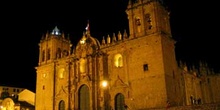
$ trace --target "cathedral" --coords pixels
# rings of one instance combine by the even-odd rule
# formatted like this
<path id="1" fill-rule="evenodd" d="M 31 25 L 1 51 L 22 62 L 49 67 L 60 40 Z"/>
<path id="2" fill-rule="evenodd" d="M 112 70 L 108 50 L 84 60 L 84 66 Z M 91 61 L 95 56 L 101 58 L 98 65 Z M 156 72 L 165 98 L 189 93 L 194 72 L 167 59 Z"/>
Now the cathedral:
<path id="1" fill-rule="evenodd" d="M 130 0 L 127 7 L 126 11 L 128 19 L 129 29 L 129 34 L 125 31 L 105 37 L 100 41 L 90 34 L 89 23 L 80 40 L 74 47 L 69 38 L 56 27 L 51 31 L 43 35 L 39 43 L 39 61 L 36 70 L 37 77 L 36 86 L 36 96 L 35 109 L 38 110 L 128 110 L 140 110 L 173 107 L 182 106 L 199 105 L 213 103 L 220 103 L 219 84 L 220 86 L 220 76 L 207 69 L 207 64 L 201 61 L 199 69 L 193 68 L 189 68 L 182 62 L 177 62 L 175 54 L 175 45 L 176 41 L 172 38 L 170 24 L 169 12 L 165 7 L 162 0 L 140 0 L 132 1 Z"/>

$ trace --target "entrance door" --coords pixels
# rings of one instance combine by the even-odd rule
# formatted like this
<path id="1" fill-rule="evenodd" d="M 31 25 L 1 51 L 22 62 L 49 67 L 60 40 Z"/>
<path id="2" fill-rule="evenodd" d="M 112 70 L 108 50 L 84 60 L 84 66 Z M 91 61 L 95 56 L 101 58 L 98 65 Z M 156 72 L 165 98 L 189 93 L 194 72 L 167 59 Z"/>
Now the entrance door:
<path id="1" fill-rule="evenodd" d="M 79 92 L 78 96 L 79 94 L 79 110 L 90 110 L 90 100 L 89 93 L 89 89 L 86 85 L 82 85 L 80 88 L 78 94 Z"/>
<path id="2" fill-rule="evenodd" d="M 124 95 L 120 93 L 116 95 L 115 98 L 115 110 L 126 110 L 125 106 Z"/>
<path id="3" fill-rule="evenodd" d="M 59 110 L 65 110 L 65 103 L 62 99 L 59 103 Z"/>

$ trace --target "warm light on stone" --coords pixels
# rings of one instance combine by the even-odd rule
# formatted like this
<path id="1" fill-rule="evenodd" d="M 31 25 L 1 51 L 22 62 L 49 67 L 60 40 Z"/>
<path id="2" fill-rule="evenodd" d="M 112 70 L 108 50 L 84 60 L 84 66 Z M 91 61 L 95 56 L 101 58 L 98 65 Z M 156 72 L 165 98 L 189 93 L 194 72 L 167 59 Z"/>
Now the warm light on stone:
<path id="1" fill-rule="evenodd" d="M 108 82 L 105 80 L 104 79 L 101 83 L 101 87 L 104 88 L 106 88 L 108 86 Z"/>

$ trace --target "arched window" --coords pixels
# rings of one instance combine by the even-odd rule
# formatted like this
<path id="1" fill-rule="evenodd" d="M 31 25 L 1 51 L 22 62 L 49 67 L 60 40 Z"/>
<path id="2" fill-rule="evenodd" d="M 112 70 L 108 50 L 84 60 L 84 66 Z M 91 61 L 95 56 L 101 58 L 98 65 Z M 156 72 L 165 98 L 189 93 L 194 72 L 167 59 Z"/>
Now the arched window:
<path id="1" fill-rule="evenodd" d="M 124 99 L 124 95 L 120 93 L 118 93 L 115 97 L 115 110 L 126 110 L 127 105 L 125 103 Z"/>
<path id="2" fill-rule="evenodd" d="M 145 21 L 146 19 L 145 26 L 147 31 L 151 29 L 152 29 L 152 21 L 151 16 L 148 12 L 148 14 L 145 14 Z"/>
<path id="3" fill-rule="evenodd" d="M 80 67 L 80 72 L 83 73 L 87 72 L 86 71 L 86 60 L 84 59 L 80 59 L 80 65 L 79 69 Z"/>
<path id="4" fill-rule="evenodd" d="M 45 60 L 45 50 L 43 50 L 42 53 L 42 62 L 46 61 Z"/>
<path id="5" fill-rule="evenodd" d="M 59 110 L 65 110 L 65 103 L 62 99 L 59 103 Z"/>
<path id="6" fill-rule="evenodd" d="M 47 78 L 47 73 L 44 73 L 40 76 L 43 78 Z"/>
<path id="7" fill-rule="evenodd" d="M 50 49 L 47 49 L 47 60 L 50 60 L 51 54 L 51 53 Z"/>
<path id="8" fill-rule="evenodd" d="M 121 54 L 116 54 L 114 58 L 114 65 L 117 67 L 122 67 L 123 65 L 123 59 Z"/>
<path id="9" fill-rule="evenodd" d="M 140 17 L 135 17 L 135 22 L 138 34 L 140 31 L 141 33 L 141 21 Z"/>
<path id="10" fill-rule="evenodd" d="M 64 77 L 65 70 L 66 69 L 63 68 L 59 69 L 58 74 L 60 79 L 63 79 Z"/>
<path id="11" fill-rule="evenodd" d="M 78 93 L 80 94 L 78 94 L 79 100 L 79 108 L 78 106 L 79 110 L 90 110 L 90 102 L 89 89 L 86 85 L 82 85 L 80 88 Z"/>
<path id="12" fill-rule="evenodd" d="M 57 57 L 58 59 L 61 58 L 61 49 L 59 47 L 57 50 Z"/>

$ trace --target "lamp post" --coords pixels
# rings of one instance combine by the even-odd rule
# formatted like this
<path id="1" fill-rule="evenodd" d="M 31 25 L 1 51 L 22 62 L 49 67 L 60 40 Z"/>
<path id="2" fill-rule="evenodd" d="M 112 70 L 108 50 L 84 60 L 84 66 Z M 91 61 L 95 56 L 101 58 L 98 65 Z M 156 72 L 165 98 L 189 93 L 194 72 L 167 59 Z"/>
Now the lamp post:
<path id="1" fill-rule="evenodd" d="M 109 90 L 108 92 L 109 85 L 107 80 L 104 80 L 100 82 L 101 92 L 100 96 L 101 96 L 102 101 L 101 102 L 101 106 L 102 110 L 108 110 L 109 106 L 108 104 L 109 98 L 109 92 L 108 94 Z"/>
<path id="2" fill-rule="evenodd" d="M 1 106 L 0 104 L 0 110 L 4 109 L 3 108 L 2 104 Z"/>
<path id="3" fill-rule="evenodd" d="M 107 80 L 103 80 L 102 82 L 101 80 L 101 87 L 104 89 L 106 89 L 108 85 L 108 81 Z"/>

